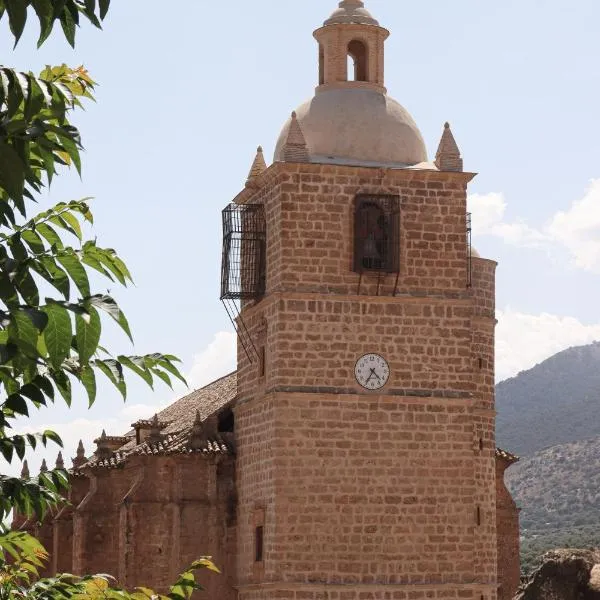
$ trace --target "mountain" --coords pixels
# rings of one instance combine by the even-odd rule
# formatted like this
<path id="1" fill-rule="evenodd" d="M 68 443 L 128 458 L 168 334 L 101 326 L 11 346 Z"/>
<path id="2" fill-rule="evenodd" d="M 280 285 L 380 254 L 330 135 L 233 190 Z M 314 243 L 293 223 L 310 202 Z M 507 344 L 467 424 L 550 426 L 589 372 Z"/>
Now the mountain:
<path id="1" fill-rule="evenodd" d="M 507 470 L 507 484 L 521 510 L 522 552 L 523 567 L 526 572 L 535 567 L 543 553 L 554 548 L 600 547 L 600 342 L 585 346 L 572 348 L 559 353 L 533 368 L 497 385 L 496 396 L 498 413 L 497 422 L 497 442 L 499 446 L 521 456 L 521 461 Z"/>
<path id="2" fill-rule="evenodd" d="M 522 456 L 527 456 L 550 446 L 589 439 L 600 436 L 600 342 L 585 346 L 571 348 L 555 355 L 531 369 L 498 384 L 496 389 L 497 421 L 497 442 L 500 447 Z"/>

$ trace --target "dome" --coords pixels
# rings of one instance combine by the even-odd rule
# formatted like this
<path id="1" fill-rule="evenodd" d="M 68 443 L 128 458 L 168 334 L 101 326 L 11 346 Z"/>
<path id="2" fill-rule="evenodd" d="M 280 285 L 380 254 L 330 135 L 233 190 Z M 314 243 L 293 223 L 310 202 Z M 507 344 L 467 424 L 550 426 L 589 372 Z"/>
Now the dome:
<path id="1" fill-rule="evenodd" d="M 365 24 L 379 26 L 378 21 L 372 17 L 368 10 L 364 8 L 364 2 L 359 0 L 346 0 L 339 3 L 339 6 L 324 23 L 325 26 L 336 24 Z"/>
<path id="2" fill-rule="evenodd" d="M 311 162 L 345 164 L 395 166 L 410 166 L 427 161 L 426 147 L 418 127 L 406 109 L 390 97 L 374 90 L 354 88 L 339 88 L 319 91 L 314 98 L 297 109 L 297 117 L 308 147 Z M 276 147 L 274 161 L 283 161 L 283 150 L 292 120 L 288 120 L 281 133 Z"/>

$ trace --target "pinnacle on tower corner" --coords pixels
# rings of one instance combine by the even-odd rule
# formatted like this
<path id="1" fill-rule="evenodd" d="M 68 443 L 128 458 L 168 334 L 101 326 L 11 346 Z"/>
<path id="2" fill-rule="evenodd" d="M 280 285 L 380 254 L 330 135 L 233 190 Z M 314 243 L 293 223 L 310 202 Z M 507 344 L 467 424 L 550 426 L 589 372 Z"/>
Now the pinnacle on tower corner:
<path id="1" fill-rule="evenodd" d="M 289 130 L 285 145 L 283 149 L 284 162 L 306 163 L 310 162 L 308 149 L 306 141 L 300 125 L 297 118 L 297 113 L 294 111 L 291 116 L 291 121 Z"/>
<path id="2" fill-rule="evenodd" d="M 449 123 L 446 121 L 440 143 L 436 155 L 435 164 L 440 171 L 453 172 L 463 172 L 463 160 Z"/>
<path id="3" fill-rule="evenodd" d="M 256 155 L 251 167 L 246 183 L 248 185 L 257 177 L 261 174 L 267 169 L 267 165 L 265 160 L 262 146 L 258 146 Z"/>

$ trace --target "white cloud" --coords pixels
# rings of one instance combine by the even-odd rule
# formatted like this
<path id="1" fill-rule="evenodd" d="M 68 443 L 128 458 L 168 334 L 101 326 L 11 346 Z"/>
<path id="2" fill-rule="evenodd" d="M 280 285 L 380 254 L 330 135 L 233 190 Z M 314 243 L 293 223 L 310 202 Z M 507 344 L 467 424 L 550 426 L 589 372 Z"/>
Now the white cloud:
<path id="1" fill-rule="evenodd" d="M 573 346 L 584 345 L 600 339 L 600 323 L 587 325 L 572 317 L 563 317 L 545 313 L 538 315 L 525 314 L 507 308 L 497 312 L 498 322 L 496 333 L 496 373 L 498 381 L 517 375 L 521 371 L 529 369 L 558 352 Z"/>
<path id="2" fill-rule="evenodd" d="M 505 217 L 507 202 L 501 193 L 475 194 L 469 196 L 468 203 L 473 216 L 474 236 L 492 236 L 500 238 L 507 244 L 520 247 L 537 247 L 549 250 L 559 248 L 567 252 L 576 267 L 590 271 L 600 272 L 600 178 L 591 181 L 582 199 L 573 202 L 567 210 L 560 211 L 551 216 L 548 222 L 540 228 L 533 227 L 522 221 L 508 221 Z"/>
<path id="3" fill-rule="evenodd" d="M 507 204 L 503 194 L 499 193 L 491 193 L 483 195 L 477 194 L 470 195 L 468 199 L 469 209 L 472 214 L 474 235 L 490 235 L 502 238 L 505 242 L 513 245 L 522 246 L 538 247 L 548 240 L 547 234 L 530 227 L 522 221 L 508 222 L 504 220 Z"/>
<path id="4" fill-rule="evenodd" d="M 235 333 L 229 332 L 218 332 L 209 346 L 202 352 L 194 356 L 193 364 L 187 378 L 190 388 L 195 389 L 202 387 L 215 380 L 235 370 L 237 365 L 237 337 Z"/>
<path id="5" fill-rule="evenodd" d="M 561 211 L 555 214 L 547 228 L 549 235 L 568 250 L 574 258 L 576 266 L 587 270 L 600 271 L 600 179 L 592 180 L 582 199 L 573 203 L 567 211 Z"/>

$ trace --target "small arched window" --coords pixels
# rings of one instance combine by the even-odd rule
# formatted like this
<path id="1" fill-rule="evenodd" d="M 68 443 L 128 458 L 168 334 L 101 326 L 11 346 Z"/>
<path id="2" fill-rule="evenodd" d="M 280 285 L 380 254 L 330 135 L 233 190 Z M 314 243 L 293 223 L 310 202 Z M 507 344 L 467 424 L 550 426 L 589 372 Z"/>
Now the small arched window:
<path id="1" fill-rule="evenodd" d="M 367 58 L 368 54 L 366 45 L 362 42 L 358 40 L 354 40 L 349 43 L 348 48 L 349 65 L 348 74 L 348 81 L 368 81 L 368 62 Z"/>
<path id="2" fill-rule="evenodd" d="M 356 272 L 373 271 L 392 273 L 399 271 L 399 198 L 392 196 L 361 196 L 356 197 L 355 214 L 354 269 Z"/>

